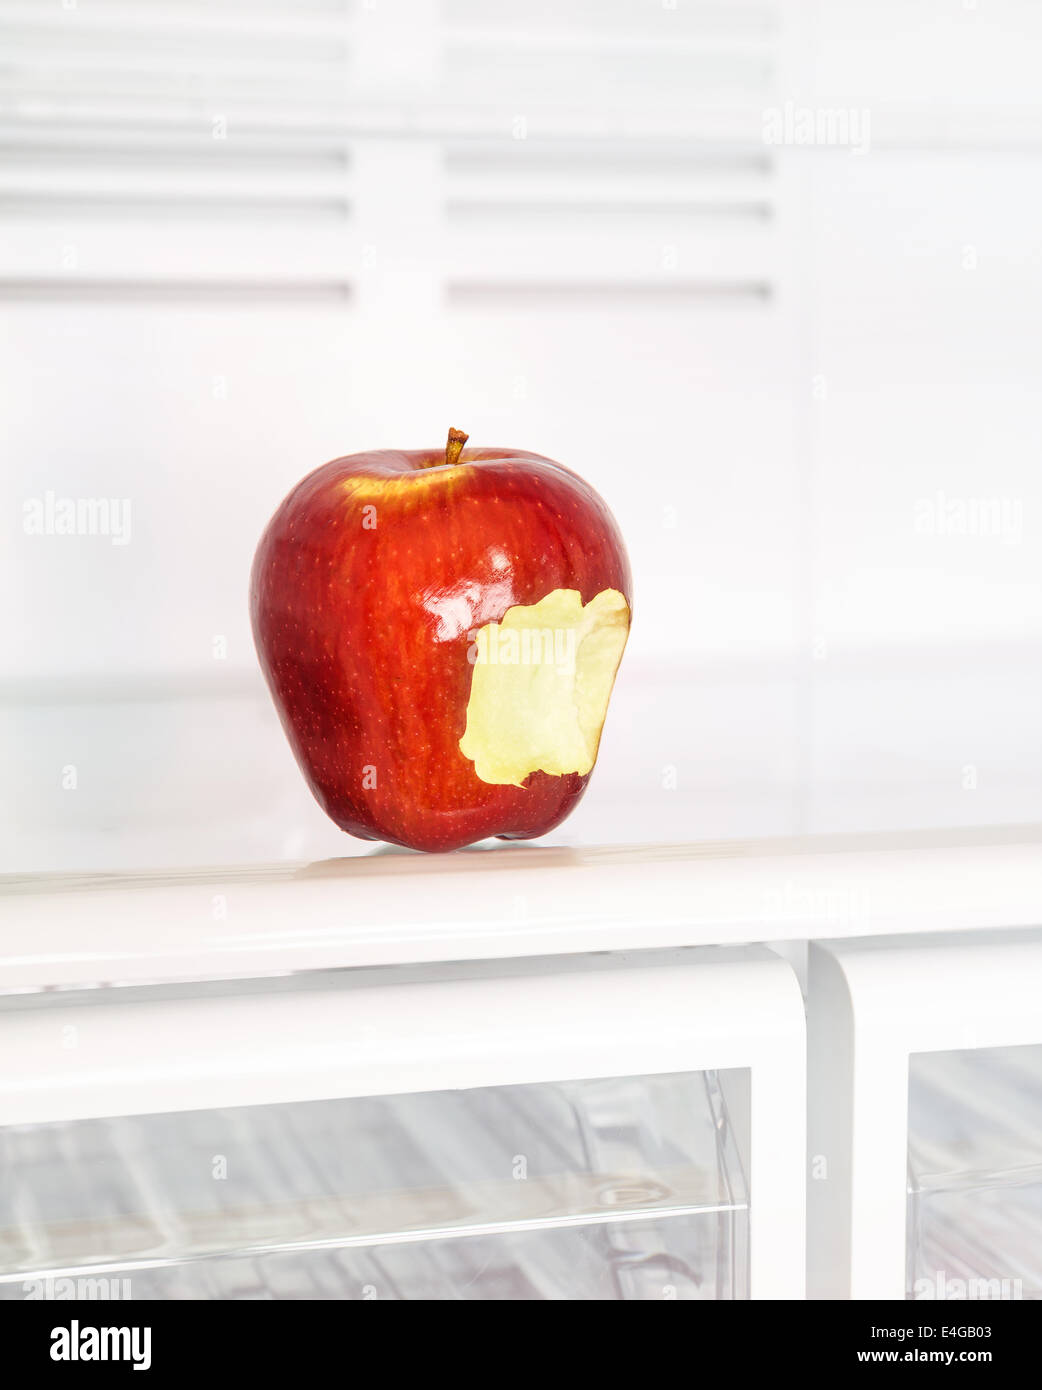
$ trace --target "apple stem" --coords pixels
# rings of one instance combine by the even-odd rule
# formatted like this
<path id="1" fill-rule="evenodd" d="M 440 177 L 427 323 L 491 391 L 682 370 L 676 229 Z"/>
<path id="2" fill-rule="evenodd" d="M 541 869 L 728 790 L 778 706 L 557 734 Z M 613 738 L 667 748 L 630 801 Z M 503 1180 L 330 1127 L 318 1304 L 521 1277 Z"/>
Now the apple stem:
<path id="1" fill-rule="evenodd" d="M 448 466 L 453 466 L 458 463 L 464 446 L 469 437 L 465 432 L 450 427 L 445 452 L 445 461 Z"/>

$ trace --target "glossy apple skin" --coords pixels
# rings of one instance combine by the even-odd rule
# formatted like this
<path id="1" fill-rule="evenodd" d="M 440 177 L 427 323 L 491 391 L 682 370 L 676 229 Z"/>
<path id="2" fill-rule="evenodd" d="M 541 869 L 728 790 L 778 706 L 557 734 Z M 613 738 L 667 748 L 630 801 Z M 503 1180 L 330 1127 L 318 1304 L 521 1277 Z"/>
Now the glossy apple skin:
<path id="1" fill-rule="evenodd" d="M 306 477 L 283 501 L 260 540 L 251 577 L 251 618 L 260 662 L 293 751 L 317 800 L 339 827 L 356 836 L 428 851 L 449 851 L 491 836 L 526 838 L 542 835 L 564 819 L 581 798 L 590 775 L 532 773 L 521 787 L 487 784 L 460 750 L 472 678 L 468 634 L 517 605 L 532 605 L 557 588 L 577 589 L 585 605 L 604 589 L 618 589 L 632 609 L 630 570 L 619 529 L 603 501 L 581 478 L 547 458 L 513 449 L 465 449 L 457 466 L 445 466 L 443 451 L 373 452 L 333 460 Z"/>

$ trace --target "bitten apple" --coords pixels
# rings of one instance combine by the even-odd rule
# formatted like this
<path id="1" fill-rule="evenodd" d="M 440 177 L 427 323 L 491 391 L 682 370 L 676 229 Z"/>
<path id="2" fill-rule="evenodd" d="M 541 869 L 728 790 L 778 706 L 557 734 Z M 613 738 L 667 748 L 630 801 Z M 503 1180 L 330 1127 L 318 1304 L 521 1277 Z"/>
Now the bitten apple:
<path id="1" fill-rule="evenodd" d="M 444 451 L 368 452 L 338 459 L 309 474 L 282 502 L 259 543 L 251 580 L 251 617 L 260 662 L 294 753 L 318 801 L 338 826 L 354 835 L 429 851 L 449 851 L 490 836 L 530 839 L 555 827 L 578 803 L 593 769 L 609 699 L 630 626 L 631 579 L 623 541 L 605 502 L 580 477 L 544 456 L 505 448 L 464 448 L 467 436 L 453 429 Z"/>

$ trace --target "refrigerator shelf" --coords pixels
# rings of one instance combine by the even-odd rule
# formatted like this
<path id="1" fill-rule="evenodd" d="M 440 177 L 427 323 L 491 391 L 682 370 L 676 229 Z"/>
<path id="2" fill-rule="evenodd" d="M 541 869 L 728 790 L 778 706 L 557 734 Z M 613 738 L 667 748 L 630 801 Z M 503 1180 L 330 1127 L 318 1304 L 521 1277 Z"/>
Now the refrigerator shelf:
<path id="1" fill-rule="evenodd" d="M 1042 879 L 1037 870 L 1042 827 L 1016 826 L 965 831 L 932 831 L 596 848 L 514 845 L 432 857 L 390 851 L 322 862 L 120 875 L 33 875 L 0 879 L 0 993 L 43 988 L 235 978 L 350 967 L 510 958 L 722 944 L 1031 926 L 1042 920 Z M 938 880 L 958 884 L 958 892 L 937 895 Z"/>

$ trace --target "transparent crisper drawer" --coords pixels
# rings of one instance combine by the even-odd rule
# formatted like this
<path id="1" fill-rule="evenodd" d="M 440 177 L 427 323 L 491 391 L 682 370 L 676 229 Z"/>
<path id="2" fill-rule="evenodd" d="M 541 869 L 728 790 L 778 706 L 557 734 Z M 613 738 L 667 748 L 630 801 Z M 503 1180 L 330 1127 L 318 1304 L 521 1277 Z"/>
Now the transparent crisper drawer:
<path id="1" fill-rule="evenodd" d="M 0 1130 L 0 1297 L 85 1296 L 148 1298 L 633 1299 L 748 1297 L 748 1197 L 725 1100 L 727 1073 L 708 1072 L 453 1091 L 20 1126 Z"/>
<path id="2" fill-rule="evenodd" d="M 1042 1298 L 1042 1046 L 1015 1047 L 914 1054 L 910 1060 L 908 1254 L 907 1291 L 910 1298 Z"/>

